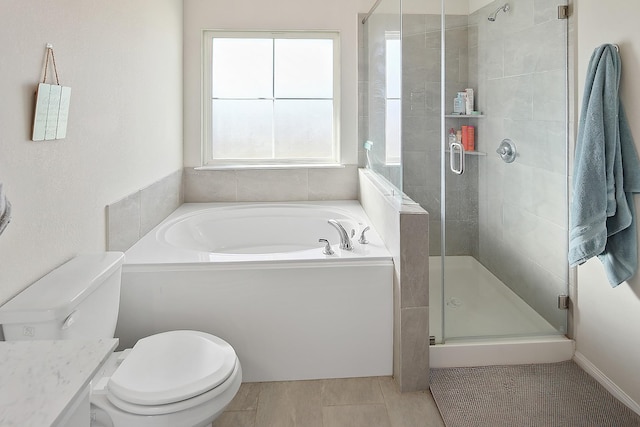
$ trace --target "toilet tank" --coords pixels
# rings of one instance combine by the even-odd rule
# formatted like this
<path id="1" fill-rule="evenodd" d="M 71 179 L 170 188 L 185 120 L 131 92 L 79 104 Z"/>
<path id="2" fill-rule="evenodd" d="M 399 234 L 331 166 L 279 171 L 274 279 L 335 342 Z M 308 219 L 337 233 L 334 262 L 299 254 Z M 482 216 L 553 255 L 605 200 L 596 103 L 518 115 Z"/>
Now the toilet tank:
<path id="1" fill-rule="evenodd" d="M 0 307 L 0 322 L 6 340 L 44 340 L 113 338 L 118 315 L 122 266 L 125 255 L 121 252 L 103 252 L 94 254 L 81 254 L 47 274 Z"/>

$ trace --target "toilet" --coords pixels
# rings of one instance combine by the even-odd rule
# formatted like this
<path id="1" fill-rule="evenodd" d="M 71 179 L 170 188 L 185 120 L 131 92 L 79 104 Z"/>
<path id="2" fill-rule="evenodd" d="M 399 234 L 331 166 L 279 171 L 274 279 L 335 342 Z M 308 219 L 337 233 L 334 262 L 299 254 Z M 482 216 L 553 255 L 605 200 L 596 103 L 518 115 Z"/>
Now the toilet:
<path id="1" fill-rule="evenodd" d="M 204 332 L 188 330 L 176 330 L 156 334 L 139 340 L 132 348 L 111 354 L 91 382 L 91 427 L 192 427 L 209 426 L 224 410 L 238 391 L 242 378 L 241 365 L 233 348 L 222 339 Z M 119 251 L 79 255 L 34 283 L 0 308 L 0 321 L 6 341 L 19 340 L 99 339 L 113 337 L 118 316 L 121 276 L 124 254 Z"/>

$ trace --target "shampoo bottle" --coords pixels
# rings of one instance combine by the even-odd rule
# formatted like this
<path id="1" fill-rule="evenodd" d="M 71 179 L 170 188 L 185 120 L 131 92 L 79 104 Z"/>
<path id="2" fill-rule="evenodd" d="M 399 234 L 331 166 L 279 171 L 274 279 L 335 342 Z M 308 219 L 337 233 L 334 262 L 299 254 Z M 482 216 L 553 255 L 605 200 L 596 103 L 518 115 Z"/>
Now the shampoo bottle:
<path id="1" fill-rule="evenodd" d="M 470 151 L 475 151 L 475 127 L 473 126 L 468 126 L 467 133 L 467 138 L 468 144 L 467 142 L 468 147 L 467 150 Z"/>
<path id="2" fill-rule="evenodd" d="M 474 110 L 474 92 L 472 88 L 467 88 L 465 91 L 466 94 L 465 99 L 465 111 L 466 115 L 472 115 L 472 114 Z"/>
<path id="3" fill-rule="evenodd" d="M 469 150 L 468 139 L 468 130 L 469 126 L 463 125 L 461 128 L 461 141 L 464 149 L 467 151 Z"/>
<path id="4" fill-rule="evenodd" d="M 453 114 L 465 115 L 466 107 L 465 92 L 458 92 L 456 97 L 454 100 L 454 109 Z"/>

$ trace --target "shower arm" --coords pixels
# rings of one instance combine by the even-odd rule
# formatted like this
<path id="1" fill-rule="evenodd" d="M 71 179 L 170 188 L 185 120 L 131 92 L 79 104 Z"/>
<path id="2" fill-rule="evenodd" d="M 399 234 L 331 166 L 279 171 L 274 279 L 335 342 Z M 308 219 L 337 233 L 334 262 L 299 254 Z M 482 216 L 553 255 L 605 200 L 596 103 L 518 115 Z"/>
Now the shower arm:
<path id="1" fill-rule="evenodd" d="M 492 22 L 496 20 L 497 15 L 500 11 L 507 12 L 510 10 L 510 6 L 509 3 L 505 3 L 505 4 L 497 8 L 494 12 L 489 15 L 488 20 Z"/>

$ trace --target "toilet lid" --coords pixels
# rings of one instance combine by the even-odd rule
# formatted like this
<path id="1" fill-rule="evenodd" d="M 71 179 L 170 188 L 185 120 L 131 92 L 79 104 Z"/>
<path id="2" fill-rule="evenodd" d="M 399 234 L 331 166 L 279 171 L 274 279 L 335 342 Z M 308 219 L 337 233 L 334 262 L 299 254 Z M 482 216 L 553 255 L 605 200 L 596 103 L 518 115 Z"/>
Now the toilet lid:
<path id="1" fill-rule="evenodd" d="M 109 392 L 121 400 L 140 405 L 162 405 L 190 398 L 214 388 L 226 380 L 231 374 L 235 366 L 237 358 L 234 350 L 227 342 L 213 335 L 197 331 L 172 331 L 158 334 L 142 339 L 136 343 L 130 353 L 110 378 L 108 385 Z"/>

